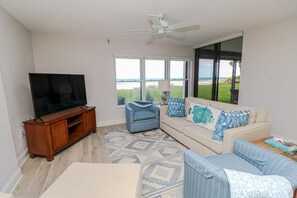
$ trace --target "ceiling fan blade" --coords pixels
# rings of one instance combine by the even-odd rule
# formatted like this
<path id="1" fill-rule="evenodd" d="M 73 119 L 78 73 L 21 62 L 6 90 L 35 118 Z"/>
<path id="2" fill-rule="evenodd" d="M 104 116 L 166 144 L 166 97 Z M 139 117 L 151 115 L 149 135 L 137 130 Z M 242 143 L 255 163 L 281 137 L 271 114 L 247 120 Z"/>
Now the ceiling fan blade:
<path id="1" fill-rule="evenodd" d="M 187 21 L 183 22 L 170 25 L 169 24 L 169 29 L 172 30 L 187 31 L 191 30 L 195 30 L 200 29 L 200 25 L 199 27 L 198 21 L 194 20 L 190 20 L 192 21 Z"/>
<path id="2" fill-rule="evenodd" d="M 168 31 L 167 33 L 166 31 L 166 36 L 169 36 L 174 37 L 180 39 L 185 39 L 186 35 L 185 37 L 185 34 L 179 32 L 173 31 Z"/>
<path id="3" fill-rule="evenodd" d="M 154 35 L 152 35 L 147 39 L 146 44 L 147 45 L 148 45 L 155 41 L 157 37 Z"/>
<path id="4" fill-rule="evenodd" d="M 152 32 L 152 29 L 136 29 L 132 30 L 124 30 L 124 33 L 137 32 Z"/>
<path id="5" fill-rule="evenodd" d="M 159 26 L 163 26 L 162 25 L 160 21 L 160 17 L 157 15 L 152 14 L 148 14 L 150 20 L 152 21 L 153 25 Z"/>

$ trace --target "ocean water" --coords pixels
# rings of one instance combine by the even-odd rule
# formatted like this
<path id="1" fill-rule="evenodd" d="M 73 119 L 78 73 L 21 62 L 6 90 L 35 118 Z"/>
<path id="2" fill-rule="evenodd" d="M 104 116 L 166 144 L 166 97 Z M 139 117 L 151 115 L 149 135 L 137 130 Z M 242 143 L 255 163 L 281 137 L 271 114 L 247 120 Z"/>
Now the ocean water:
<path id="1" fill-rule="evenodd" d="M 140 82 L 117 82 L 117 89 L 123 89 L 127 90 L 128 89 L 132 89 L 139 88 L 140 86 Z M 200 78 L 198 84 L 201 85 L 211 85 L 212 83 L 212 78 Z M 171 81 L 170 84 L 172 86 L 183 86 L 184 84 L 184 82 L 182 81 Z M 154 85 L 158 86 L 158 82 L 154 81 L 150 81 L 145 84 L 150 85 Z M 221 78 L 218 80 L 222 80 L 226 78 Z"/>
<path id="2" fill-rule="evenodd" d="M 117 82 L 117 90 L 121 89 L 125 89 L 125 90 L 129 89 L 133 89 L 141 87 L 140 86 L 140 82 Z M 182 81 L 171 81 L 170 84 L 172 86 L 183 86 L 184 84 L 184 82 Z M 145 84 L 150 85 L 154 85 L 158 86 L 158 82 L 148 82 Z"/>
<path id="3" fill-rule="evenodd" d="M 198 85 L 208 85 L 212 84 L 212 78 L 199 78 Z"/>
<path id="4" fill-rule="evenodd" d="M 199 78 L 198 85 L 211 85 L 213 80 L 213 78 Z M 227 78 L 219 78 L 219 81 L 226 79 Z"/>

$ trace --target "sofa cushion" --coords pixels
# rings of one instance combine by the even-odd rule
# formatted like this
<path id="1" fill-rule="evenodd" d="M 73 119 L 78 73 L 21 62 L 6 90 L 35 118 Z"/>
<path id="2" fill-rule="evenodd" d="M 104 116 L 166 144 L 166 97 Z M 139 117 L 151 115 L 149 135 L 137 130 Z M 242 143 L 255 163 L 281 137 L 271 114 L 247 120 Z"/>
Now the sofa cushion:
<path id="1" fill-rule="evenodd" d="M 210 100 L 208 100 L 200 98 L 191 97 L 187 97 L 186 99 L 185 106 L 185 110 L 187 113 L 190 107 L 191 102 L 198 104 L 204 105 L 206 106 L 210 105 Z"/>
<path id="2" fill-rule="evenodd" d="M 149 111 L 135 111 L 134 114 L 134 121 L 143 120 L 151 119 L 155 119 L 156 117 L 156 113 Z"/>
<path id="3" fill-rule="evenodd" d="M 208 105 L 204 112 L 203 117 L 201 120 L 201 126 L 202 126 L 209 130 L 214 131 L 216 124 L 222 111 L 222 110 L 209 106 Z"/>
<path id="4" fill-rule="evenodd" d="M 251 124 L 256 122 L 257 116 L 257 110 L 255 108 L 246 106 L 237 105 L 225 103 L 214 101 L 210 101 L 210 105 L 216 108 L 227 111 L 231 111 L 238 110 L 236 111 L 243 110 L 250 110 L 250 114 L 248 124 Z"/>
<path id="5" fill-rule="evenodd" d="M 205 105 L 195 103 L 191 102 L 190 107 L 187 113 L 187 120 L 192 122 L 196 124 L 197 124 L 201 123 L 201 121 L 203 117 L 206 107 Z"/>
<path id="6" fill-rule="evenodd" d="M 214 140 L 212 140 L 212 138 L 213 132 L 207 129 L 200 126 L 185 126 L 184 129 L 184 134 L 192 139 L 193 139 L 201 144 L 217 153 L 221 153 L 222 151 L 222 142 Z"/>
<path id="7" fill-rule="evenodd" d="M 175 98 L 169 97 L 168 100 L 168 116 L 175 117 L 184 117 L 185 115 L 185 99 L 179 98 Z"/>
<path id="8" fill-rule="evenodd" d="M 164 116 L 162 120 L 162 122 L 166 124 L 175 129 L 181 133 L 183 133 L 185 125 L 186 126 L 196 126 L 195 124 L 191 122 L 186 120 L 186 117 L 174 117 Z"/>
<path id="9" fill-rule="evenodd" d="M 213 138 L 214 140 L 223 141 L 224 135 L 224 131 L 227 129 L 238 127 L 245 126 L 248 122 L 250 111 L 248 110 L 242 110 L 238 111 L 232 111 L 228 112 L 222 111 L 216 124 L 215 129 L 213 134 Z"/>
<path id="10" fill-rule="evenodd" d="M 243 159 L 232 153 L 226 153 L 228 154 L 215 155 L 207 157 L 208 160 L 214 164 L 225 169 L 229 169 L 233 170 L 238 171 L 249 173 L 257 175 L 264 175 L 260 170 L 248 162 Z"/>
<path id="11" fill-rule="evenodd" d="M 257 108 L 257 111 L 256 122 L 266 122 L 267 120 L 268 112 L 266 110 Z"/>

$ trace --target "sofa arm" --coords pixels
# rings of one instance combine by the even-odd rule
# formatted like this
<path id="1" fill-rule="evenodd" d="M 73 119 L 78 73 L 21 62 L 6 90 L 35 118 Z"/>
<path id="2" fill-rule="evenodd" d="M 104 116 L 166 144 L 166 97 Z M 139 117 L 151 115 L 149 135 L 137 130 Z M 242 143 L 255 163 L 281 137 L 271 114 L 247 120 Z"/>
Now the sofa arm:
<path id="1" fill-rule="evenodd" d="M 191 150 L 187 150 L 184 154 L 184 163 L 191 167 L 191 168 L 195 170 L 200 174 L 206 178 L 210 178 L 214 176 L 214 173 L 220 170 L 222 170 L 222 168 L 220 168 L 210 162 L 205 158 L 201 156 L 195 152 Z"/>
<path id="2" fill-rule="evenodd" d="M 265 122 L 263 123 L 257 123 L 246 125 L 246 126 L 229 129 L 224 131 L 224 136 L 222 153 L 228 153 L 232 152 L 233 148 L 233 143 L 235 139 L 241 139 L 249 141 L 251 141 L 267 137 L 270 137 L 271 127 L 270 123 L 269 122 Z"/>
<path id="3" fill-rule="evenodd" d="M 125 105 L 125 109 L 126 117 L 127 125 L 129 123 L 134 122 L 134 111 L 129 105 Z"/>
<path id="4" fill-rule="evenodd" d="M 158 106 L 154 105 L 153 105 L 149 107 L 149 110 L 156 114 L 156 119 L 159 119 L 160 114 L 159 116 L 160 112 L 159 114 L 160 111 L 160 108 Z"/>
<path id="5" fill-rule="evenodd" d="M 184 167 L 185 171 L 184 178 L 184 188 L 183 192 L 184 194 L 183 198 L 209 197 L 216 198 L 226 198 L 230 197 L 230 193 L 228 181 L 223 169 L 211 163 L 208 159 L 203 157 L 196 153 L 190 150 L 187 150 L 184 155 Z"/>

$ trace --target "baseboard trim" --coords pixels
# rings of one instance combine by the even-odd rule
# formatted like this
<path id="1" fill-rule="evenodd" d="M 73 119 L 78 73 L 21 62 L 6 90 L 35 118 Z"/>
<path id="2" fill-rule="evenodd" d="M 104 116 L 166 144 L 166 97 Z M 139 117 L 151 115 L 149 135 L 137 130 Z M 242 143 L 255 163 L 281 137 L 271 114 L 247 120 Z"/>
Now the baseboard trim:
<path id="1" fill-rule="evenodd" d="M 119 120 L 115 120 L 105 121 L 97 122 L 97 127 L 108 126 L 113 125 L 126 123 L 126 120 L 124 119 L 117 119 Z"/>
<path id="2" fill-rule="evenodd" d="M 22 166 L 26 160 L 29 156 L 28 149 L 25 149 L 22 154 L 18 157 L 18 163 L 19 167 L 23 167 Z"/>
<path id="3" fill-rule="evenodd" d="M 12 193 L 19 182 L 21 180 L 22 176 L 23 176 L 20 168 L 18 168 L 14 173 L 9 180 L 5 185 L 1 191 L 2 192 Z"/>
<path id="4" fill-rule="evenodd" d="M 291 142 L 295 144 L 297 144 L 297 140 L 295 140 L 285 137 L 278 135 L 280 134 L 271 133 L 271 136 L 279 138 L 283 138 L 283 139 Z"/>

